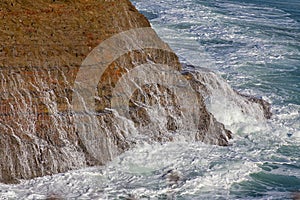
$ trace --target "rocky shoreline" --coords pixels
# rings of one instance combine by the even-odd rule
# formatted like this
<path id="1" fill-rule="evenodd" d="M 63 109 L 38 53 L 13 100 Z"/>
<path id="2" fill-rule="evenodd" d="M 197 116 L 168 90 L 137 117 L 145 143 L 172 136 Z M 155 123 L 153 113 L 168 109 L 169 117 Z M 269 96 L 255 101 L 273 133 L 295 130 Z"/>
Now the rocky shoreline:
<path id="1" fill-rule="evenodd" d="M 182 115 L 175 95 L 166 87 L 159 85 L 148 85 L 133 93 L 129 101 L 130 115 L 135 130 L 138 136 L 133 136 L 124 122 L 111 112 L 104 112 L 111 104 L 112 90 L 124 74 L 140 65 L 149 63 L 169 65 L 174 71 L 181 73 L 182 67 L 175 53 L 170 50 L 154 49 L 142 49 L 124 54 L 109 64 L 99 82 L 97 88 L 99 97 L 95 100 L 97 115 L 90 117 L 86 123 L 93 126 L 79 129 L 74 125 L 73 99 L 74 87 L 82 62 L 97 45 L 109 38 L 122 32 L 138 28 L 150 27 L 148 20 L 136 10 L 129 0 L 67 0 L 39 0 L 35 1 L 23 0 L 5 0 L 0 3 L 0 18 L 3 23 L 0 33 L 0 74 L 2 78 L 0 88 L 0 182 L 7 183 L 17 183 L 21 179 L 26 179 L 63 172 L 84 167 L 104 164 L 123 152 L 135 146 L 139 140 L 149 142 L 166 142 L 176 140 L 177 136 L 172 134 L 179 128 Z M 232 134 L 223 124 L 217 121 L 211 113 L 207 111 L 201 92 L 205 89 L 205 84 L 196 80 L 192 72 L 182 74 L 196 92 L 198 104 L 197 133 L 187 140 L 192 141 L 201 141 L 211 144 L 224 146 L 228 145 Z M 154 135 L 147 135 L 156 124 L 152 123 L 147 112 L 142 105 L 146 103 L 145 96 L 149 97 L 149 105 L 161 105 L 167 114 L 165 125 Z M 249 96 L 249 101 L 262 104 L 268 118 L 268 104 Z M 162 42 L 155 33 L 152 39 L 158 41 L 168 49 L 168 45 Z"/>

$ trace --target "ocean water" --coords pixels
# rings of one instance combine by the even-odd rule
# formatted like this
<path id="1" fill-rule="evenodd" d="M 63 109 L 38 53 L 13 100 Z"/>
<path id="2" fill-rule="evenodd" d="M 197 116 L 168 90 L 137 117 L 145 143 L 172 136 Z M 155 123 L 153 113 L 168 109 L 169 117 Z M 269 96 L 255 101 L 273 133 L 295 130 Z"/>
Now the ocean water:
<path id="1" fill-rule="evenodd" d="M 235 89 L 243 93 L 263 98 L 271 103 L 273 115 L 271 119 L 266 121 L 258 121 L 236 117 L 238 113 L 225 107 L 216 108 L 212 106 L 207 106 L 226 127 L 235 133 L 230 147 L 220 147 L 197 143 L 178 142 L 161 144 L 143 144 L 119 156 L 106 166 L 90 168 L 24 181 L 17 185 L 0 185 L 0 199 L 43 199 L 50 197 L 69 199 L 294 199 L 300 190 L 300 0 L 273 1 L 243 0 L 212 0 L 208 1 L 194 0 L 131 0 L 134 4 L 149 20 L 159 35 L 179 55 L 181 62 L 211 69 L 221 76 Z M 220 103 L 223 99 L 217 99 Z"/>
<path id="2" fill-rule="evenodd" d="M 152 25 L 164 41 L 168 42 L 183 62 L 211 69 L 220 74 L 235 89 L 243 93 L 261 97 L 272 103 L 273 118 L 264 124 L 243 120 L 232 123 L 225 118 L 229 118 L 222 109 L 215 111 L 214 115 L 236 134 L 233 146 L 219 151 L 215 149 L 202 159 L 209 165 L 199 165 L 187 173 L 193 171 L 202 172 L 197 176 L 190 179 L 180 190 L 177 197 L 184 199 L 291 199 L 300 188 L 300 63 L 300 1 L 295 0 L 279 1 L 263 1 L 249 0 L 241 1 L 233 0 L 223 1 L 213 0 L 209 1 L 193 0 L 171 0 L 156 2 L 139 0 L 133 1 L 139 10 L 151 20 Z M 183 188 L 193 182 L 192 189 Z M 193 153 L 197 150 L 189 150 Z"/>

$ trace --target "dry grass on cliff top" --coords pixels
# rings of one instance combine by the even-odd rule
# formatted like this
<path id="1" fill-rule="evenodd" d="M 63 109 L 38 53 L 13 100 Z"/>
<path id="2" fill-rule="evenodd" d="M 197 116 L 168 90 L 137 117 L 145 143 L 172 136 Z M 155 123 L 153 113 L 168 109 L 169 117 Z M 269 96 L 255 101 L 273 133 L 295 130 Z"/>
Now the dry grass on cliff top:
<path id="1" fill-rule="evenodd" d="M 128 0 L 33 0 L 0 0 L 0 66 L 79 66 L 88 53 L 102 41 L 116 33 L 133 28 L 151 26 L 144 16 L 140 14 Z"/>

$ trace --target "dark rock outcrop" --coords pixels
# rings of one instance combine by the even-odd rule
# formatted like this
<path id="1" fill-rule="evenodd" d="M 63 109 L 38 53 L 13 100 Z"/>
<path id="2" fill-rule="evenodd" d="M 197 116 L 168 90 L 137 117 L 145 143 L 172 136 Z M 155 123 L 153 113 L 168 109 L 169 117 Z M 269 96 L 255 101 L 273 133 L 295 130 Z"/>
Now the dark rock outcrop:
<path id="1" fill-rule="evenodd" d="M 271 108 L 271 104 L 265 100 L 261 98 L 249 95 L 243 94 L 231 88 L 231 86 L 226 83 L 227 82 L 217 75 L 212 71 L 208 69 L 185 64 L 182 65 L 184 69 L 182 73 L 191 83 L 195 91 L 201 94 L 204 99 L 210 98 L 215 95 L 216 95 L 212 93 L 215 93 L 223 99 L 223 104 L 230 104 L 233 108 L 232 104 L 236 104 L 236 108 L 246 115 L 251 116 L 257 120 L 270 119 L 272 116 Z M 213 99 L 210 103 L 214 103 Z"/>
<path id="2" fill-rule="evenodd" d="M 249 101 L 260 105 L 263 111 L 264 117 L 267 119 L 271 119 L 272 115 L 273 115 L 271 111 L 271 104 L 265 100 L 261 98 L 256 97 L 248 95 L 242 94 L 238 92 L 237 93 L 243 97 L 244 97 L 249 100 Z"/>

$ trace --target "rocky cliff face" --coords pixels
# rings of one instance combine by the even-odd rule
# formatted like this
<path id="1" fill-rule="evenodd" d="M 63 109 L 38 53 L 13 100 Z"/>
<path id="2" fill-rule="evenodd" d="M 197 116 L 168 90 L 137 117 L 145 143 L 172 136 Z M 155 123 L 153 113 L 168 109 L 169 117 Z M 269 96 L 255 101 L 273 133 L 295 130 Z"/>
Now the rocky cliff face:
<path id="1" fill-rule="evenodd" d="M 88 166 L 104 164 L 116 156 L 140 142 L 161 142 L 178 140 L 182 137 L 189 141 L 200 141 L 220 145 L 227 145 L 232 134 L 208 112 L 199 88 L 206 84 L 196 81 L 194 76 L 185 75 L 184 84 L 192 86 L 194 99 L 186 99 L 189 104 L 184 105 L 184 93 L 178 93 L 170 87 L 172 85 L 147 82 L 131 92 L 126 102 L 117 99 L 115 89 L 128 72 L 133 72 L 143 66 L 143 73 L 127 80 L 131 80 L 139 76 L 139 81 L 156 76 L 151 67 L 156 66 L 169 66 L 168 70 L 180 78 L 181 66 L 177 57 L 168 46 L 160 40 L 150 26 L 146 18 L 138 12 L 128 0 L 38 0 L 34 1 L 24 0 L 5 0 L 0 2 L 0 18 L 1 22 L 0 39 L 0 150 L 0 182 L 15 183 L 20 179 L 25 179 L 57 173 Z M 95 108 L 94 112 L 88 112 L 79 89 L 84 82 L 93 79 L 90 72 L 84 75 L 86 65 L 96 70 L 104 62 L 108 62 L 97 82 L 92 98 Z M 144 33 L 127 37 L 131 42 L 120 40 L 113 40 L 107 54 L 96 46 L 116 35 L 142 27 L 150 37 L 144 38 Z M 190 116 L 197 130 L 187 136 L 192 131 L 184 132 L 186 115 L 189 106 L 193 107 L 197 116 Z M 160 48 L 144 48 L 140 46 L 153 41 L 160 44 Z M 125 47 L 125 53 L 112 59 L 114 52 Z M 122 105 L 128 109 L 128 113 L 122 116 L 117 111 Z M 83 103 L 84 109 L 78 110 L 73 103 L 77 101 Z M 169 79 L 164 73 L 157 72 L 163 81 Z M 136 49 L 128 48 L 132 45 L 137 45 Z M 79 119 L 83 121 L 79 124 L 74 122 Z M 92 58 L 93 64 L 87 65 L 92 61 L 86 58 Z"/>
<path id="2" fill-rule="evenodd" d="M 31 1 L 27 0 L 5 0 L 0 2 L 0 18 L 1 22 L 0 41 L 0 66 L 1 82 L 0 115 L 1 121 L 0 148 L 0 182 L 13 183 L 19 179 L 28 178 L 61 172 L 71 169 L 102 163 L 90 156 L 77 134 L 73 125 L 70 110 L 70 105 L 72 93 L 72 86 L 81 63 L 88 53 L 102 41 L 115 34 L 132 28 L 143 27 L 148 27 L 149 23 L 145 17 L 139 13 L 129 1 L 124 0 L 112 1 L 80 0 L 76 1 L 44 0 Z"/>

